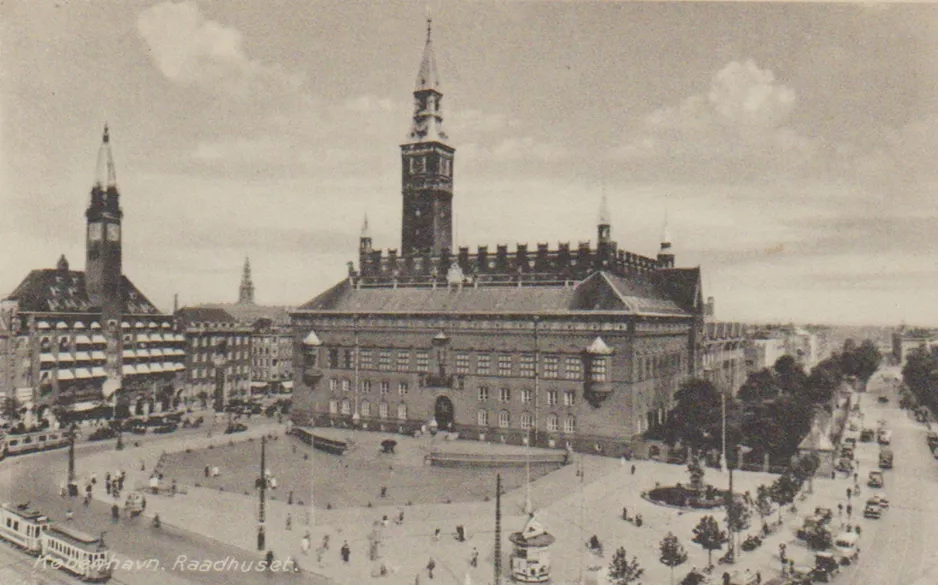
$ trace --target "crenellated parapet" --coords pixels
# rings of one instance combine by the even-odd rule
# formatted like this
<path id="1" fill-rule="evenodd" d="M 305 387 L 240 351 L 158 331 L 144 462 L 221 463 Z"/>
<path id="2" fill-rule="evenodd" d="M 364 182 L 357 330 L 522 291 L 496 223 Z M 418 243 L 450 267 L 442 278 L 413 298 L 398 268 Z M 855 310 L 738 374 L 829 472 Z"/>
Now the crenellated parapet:
<path id="1" fill-rule="evenodd" d="M 493 250 L 486 246 L 480 246 L 473 252 L 467 247 L 460 247 L 455 254 L 446 247 L 439 256 L 426 252 L 409 255 L 400 255 L 397 249 L 374 250 L 369 246 L 361 248 L 357 272 L 350 263 L 350 277 L 359 286 L 380 286 L 418 284 L 432 285 L 496 283 L 533 284 L 582 280 L 600 269 L 623 276 L 651 273 L 661 268 L 668 268 L 655 259 L 618 249 L 615 242 L 606 241 L 594 248 L 587 242 L 579 242 L 575 248 L 567 242 L 560 242 L 556 249 L 550 249 L 547 243 L 538 243 L 533 251 L 527 244 L 517 244 L 514 249 L 500 243 Z"/>

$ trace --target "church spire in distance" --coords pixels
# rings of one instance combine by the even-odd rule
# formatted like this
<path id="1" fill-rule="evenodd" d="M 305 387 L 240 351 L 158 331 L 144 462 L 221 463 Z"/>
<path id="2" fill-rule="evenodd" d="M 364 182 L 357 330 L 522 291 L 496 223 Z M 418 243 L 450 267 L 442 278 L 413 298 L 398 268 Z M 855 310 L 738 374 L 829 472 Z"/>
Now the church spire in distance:
<path id="1" fill-rule="evenodd" d="M 675 264 L 675 257 L 672 249 L 671 248 L 671 241 L 668 216 L 667 210 L 665 213 L 665 220 L 663 226 L 659 252 L 657 256 L 659 267 L 666 268 L 673 268 Z"/>
<path id="2" fill-rule="evenodd" d="M 250 262 L 249 257 L 246 257 L 244 265 L 242 278 L 240 286 L 238 304 L 254 304 L 254 286 L 252 280 Z"/>
<path id="3" fill-rule="evenodd" d="M 107 123 L 105 123 L 102 140 L 98 155 L 97 161 L 95 183 L 96 186 L 104 188 L 116 186 L 116 172 L 110 147 L 109 130 Z"/>

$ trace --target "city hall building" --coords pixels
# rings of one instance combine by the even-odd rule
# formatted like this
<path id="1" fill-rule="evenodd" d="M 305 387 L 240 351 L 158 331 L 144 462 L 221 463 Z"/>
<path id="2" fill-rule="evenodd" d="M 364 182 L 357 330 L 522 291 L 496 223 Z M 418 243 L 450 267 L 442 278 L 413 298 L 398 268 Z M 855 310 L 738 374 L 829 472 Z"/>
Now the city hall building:
<path id="1" fill-rule="evenodd" d="M 122 271 L 122 210 L 106 126 L 98 157 L 97 177 L 86 213 L 86 258 L 84 271 L 72 270 L 64 255 L 53 269 L 33 270 L 0 305 L 0 327 L 7 342 L 1 360 L 6 362 L 5 391 L 26 418 L 51 418 L 55 411 L 69 418 L 92 416 L 142 414 L 169 409 L 178 403 L 182 387 L 185 356 L 183 336 L 174 330 L 172 316 L 160 312 Z"/>
<path id="2" fill-rule="evenodd" d="M 414 93 L 415 108 L 408 142 L 401 146 L 403 187 L 402 241 L 400 249 L 374 250 L 365 220 L 361 236 L 357 269 L 351 264 L 348 277 L 292 312 L 296 381 L 292 419 L 300 426 L 331 426 L 400 432 L 437 427 L 470 439 L 561 447 L 617 454 L 637 435 L 664 422 L 680 383 L 701 370 L 705 312 L 699 268 L 678 268 L 666 235 L 655 258 L 620 250 L 612 237 L 610 217 L 603 201 L 594 243 L 507 247 L 452 248 L 455 151 L 444 132 L 441 98 L 429 29 Z"/>

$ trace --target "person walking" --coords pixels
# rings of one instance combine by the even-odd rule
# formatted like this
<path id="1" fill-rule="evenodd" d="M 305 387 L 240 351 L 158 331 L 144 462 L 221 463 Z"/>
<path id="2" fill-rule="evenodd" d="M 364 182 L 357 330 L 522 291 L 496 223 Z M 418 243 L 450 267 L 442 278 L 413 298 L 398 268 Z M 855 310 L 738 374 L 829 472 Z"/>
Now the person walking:
<path id="1" fill-rule="evenodd" d="M 431 557 L 427 565 L 428 575 L 429 579 L 433 580 L 433 572 L 435 568 L 435 562 L 433 558 Z"/>
<path id="2" fill-rule="evenodd" d="M 286 519 L 285 528 L 288 532 L 292 530 L 292 514 L 288 512 Z"/>
<path id="3" fill-rule="evenodd" d="M 274 553 L 268 549 L 265 556 L 266 566 L 266 570 L 270 571 L 274 560 Z"/>
<path id="4" fill-rule="evenodd" d="M 439 542 L 440 538 L 440 532 L 441 532 L 440 528 L 436 528 L 433 537 L 433 542 Z"/>
<path id="5" fill-rule="evenodd" d="M 474 547 L 470 557 L 470 561 L 469 562 L 472 567 L 477 567 L 478 565 L 478 558 L 479 554 L 478 550 Z"/>
<path id="6" fill-rule="evenodd" d="M 329 550 L 329 534 L 324 534 L 321 546 L 323 550 Z"/>
<path id="7" fill-rule="evenodd" d="M 303 555 L 308 555 L 309 550 L 311 545 L 311 540 L 309 530 L 304 535 L 301 540 L 301 549 Z"/>
<path id="8" fill-rule="evenodd" d="M 847 517 L 849 521 L 852 517 L 852 509 L 853 509 L 851 504 L 848 504 L 846 507 Z"/>
<path id="9" fill-rule="evenodd" d="M 341 555 L 343 562 L 348 563 L 350 558 L 350 548 L 347 541 L 344 542 L 340 550 Z"/>

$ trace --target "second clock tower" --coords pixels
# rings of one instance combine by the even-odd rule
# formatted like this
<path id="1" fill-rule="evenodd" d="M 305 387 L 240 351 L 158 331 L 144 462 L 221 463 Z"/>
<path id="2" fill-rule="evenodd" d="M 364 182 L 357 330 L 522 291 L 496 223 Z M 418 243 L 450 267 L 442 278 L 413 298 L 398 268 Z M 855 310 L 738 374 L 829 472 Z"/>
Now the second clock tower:
<path id="1" fill-rule="evenodd" d="M 104 319 L 119 319 L 121 309 L 122 241 L 121 224 L 123 215 L 119 203 L 119 193 L 116 183 L 116 175 L 110 147 L 108 126 L 105 126 L 97 163 L 96 181 L 91 191 L 91 201 L 86 213 L 87 222 L 85 284 L 88 296 L 92 303 L 101 307 Z"/>

